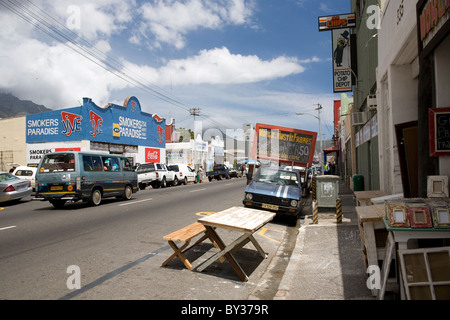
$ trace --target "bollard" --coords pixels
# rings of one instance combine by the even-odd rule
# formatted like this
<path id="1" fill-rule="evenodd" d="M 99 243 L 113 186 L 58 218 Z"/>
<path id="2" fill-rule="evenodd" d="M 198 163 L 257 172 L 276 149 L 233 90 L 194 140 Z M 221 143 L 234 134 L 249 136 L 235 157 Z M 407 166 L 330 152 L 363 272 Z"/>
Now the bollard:
<path id="1" fill-rule="evenodd" d="M 316 200 L 316 177 L 313 177 L 312 182 L 312 200 Z"/>
<path id="2" fill-rule="evenodd" d="M 313 220 L 312 224 L 318 224 L 318 202 L 317 200 L 313 200 L 312 202 L 313 216 Z"/>
<path id="3" fill-rule="evenodd" d="M 336 201 L 336 213 L 337 223 L 340 224 L 342 223 L 342 203 L 340 198 L 337 198 Z"/>

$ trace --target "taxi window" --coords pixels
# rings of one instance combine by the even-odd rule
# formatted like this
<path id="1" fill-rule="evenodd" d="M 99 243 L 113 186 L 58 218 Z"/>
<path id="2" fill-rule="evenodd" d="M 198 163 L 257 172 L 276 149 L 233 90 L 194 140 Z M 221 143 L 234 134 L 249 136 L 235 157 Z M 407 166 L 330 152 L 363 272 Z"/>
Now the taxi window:
<path id="1" fill-rule="evenodd" d="M 45 155 L 40 169 L 40 173 L 63 172 L 68 172 L 75 171 L 75 157 L 73 153 L 63 153 L 59 154 L 53 154 Z"/>

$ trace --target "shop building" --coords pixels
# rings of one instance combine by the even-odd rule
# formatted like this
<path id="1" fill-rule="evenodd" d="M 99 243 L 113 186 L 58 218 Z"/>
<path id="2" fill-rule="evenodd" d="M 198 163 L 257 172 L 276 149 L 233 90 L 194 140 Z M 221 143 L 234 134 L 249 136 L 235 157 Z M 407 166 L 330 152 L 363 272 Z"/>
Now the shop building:
<path id="1" fill-rule="evenodd" d="M 364 190 L 380 190 L 379 148 L 378 125 L 378 113 L 372 102 L 377 92 L 377 84 L 376 71 L 378 64 L 378 31 L 377 27 L 374 23 L 377 12 L 371 13 L 371 8 L 378 8 L 379 0 L 351 0 L 351 11 L 356 14 L 356 27 L 352 29 L 356 39 L 356 65 L 353 65 L 353 71 L 356 75 L 356 83 L 353 87 L 354 102 L 353 109 L 353 113 L 351 117 L 351 125 L 353 128 L 355 137 L 354 146 L 355 147 L 352 162 L 352 173 L 363 176 L 363 184 Z"/>
<path id="2" fill-rule="evenodd" d="M 389 194 L 404 193 L 405 197 L 427 197 L 427 175 L 450 175 L 450 124 L 449 120 L 450 92 L 448 86 L 450 82 L 450 0 L 441 1 L 427 0 L 413 1 L 391 0 L 382 2 L 381 13 L 381 23 L 378 36 L 377 103 L 379 133 L 380 167 L 380 188 Z M 430 126 L 430 120 L 438 110 L 442 124 Z M 440 150 L 432 150 L 436 144 Z"/>
<path id="3" fill-rule="evenodd" d="M 27 164 L 37 164 L 44 153 L 69 150 L 99 152 L 118 154 L 128 157 L 134 164 L 152 162 L 165 162 L 166 156 L 165 148 L 166 144 L 166 120 L 156 115 L 142 112 L 140 103 L 136 97 L 129 97 L 125 101 L 123 106 L 110 104 L 103 108 L 99 107 L 89 98 L 83 98 L 83 104 L 77 107 L 30 115 L 26 115 L 26 146 Z"/>

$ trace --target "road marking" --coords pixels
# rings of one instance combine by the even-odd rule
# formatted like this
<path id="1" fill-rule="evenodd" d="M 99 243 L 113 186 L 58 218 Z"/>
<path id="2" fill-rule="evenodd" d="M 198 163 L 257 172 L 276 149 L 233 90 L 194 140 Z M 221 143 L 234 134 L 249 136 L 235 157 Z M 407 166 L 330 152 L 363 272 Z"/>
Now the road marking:
<path id="1" fill-rule="evenodd" d="M 144 202 L 153 200 L 153 198 L 149 198 L 149 199 L 140 200 L 131 202 L 124 203 L 119 205 L 120 206 L 125 206 L 134 204 Z"/>
<path id="2" fill-rule="evenodd" d="M 206 188 L 202 188 L 204 189 L 199 189 L 191 191 L 189 192 L 192 193 L 206 190 Z"/>
<path id="3" fill-rule="evenodd" d="M 9 229 L 14 228 L 17 226 L 10 226 L 1 228 L 0 227 L 0 231 Z"/>
<path id="4" fill-rule="evenodd" d="M 268 239 L 274 241 L 278 243 L 282 242 L 281 241 L 274 239 L 264 234 L 268 231 L 271 231 L 285 234 L 285 231 L 281 230 L 273 229 L 264 227 L 260 229 L 262 230 L 258 232 L 258 236 L 259 235 Z"/>
<path id="5" fill-rule="evenodd" d="M 197 212 L 196 215 L 199 216 L 208 216 L 213 214 L 216 212 Z"/>

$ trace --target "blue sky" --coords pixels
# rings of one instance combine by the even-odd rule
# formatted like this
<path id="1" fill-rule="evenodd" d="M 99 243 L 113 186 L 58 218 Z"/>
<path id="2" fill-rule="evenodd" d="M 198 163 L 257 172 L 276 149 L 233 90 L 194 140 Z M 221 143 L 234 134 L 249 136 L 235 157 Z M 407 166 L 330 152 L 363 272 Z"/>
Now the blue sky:
<path id="1" fill-rule="evenodd" d="M 23 1 L 21 6 L 0 0 L 0 90 L 10 92 L 22 99 L 30 100 L 54 109 L 78 106 L 84 97 L 90 97 L 100 107 L 110 102 L 122 105 L 126 97 L 134 95 L 140 100 L 143 111 L 174 119 L 177 127 L 193 128 L 193 117 L 189 115 L 189 108 L 201 108 L 200 119 L 205 127 L 215 127 L 223 130 L 238 128 L 244 123 L 265 123 L 318 132 L 318 120 L 311 116 L 296 116 L 296 111 L 316 115 L 315 104 L 320 103 L 324 108 L 322 114 L 323 123 L 322 132 L 327 140 L 332 136 L 333 100 L 340 98 L 332 90 L 331 32 L 318 32 L 318 16 L 350 13 L 350 0 L 154 0 L 150 1 L 128 0 L 67 0 L 53 1 L 43 0 Z"/>

